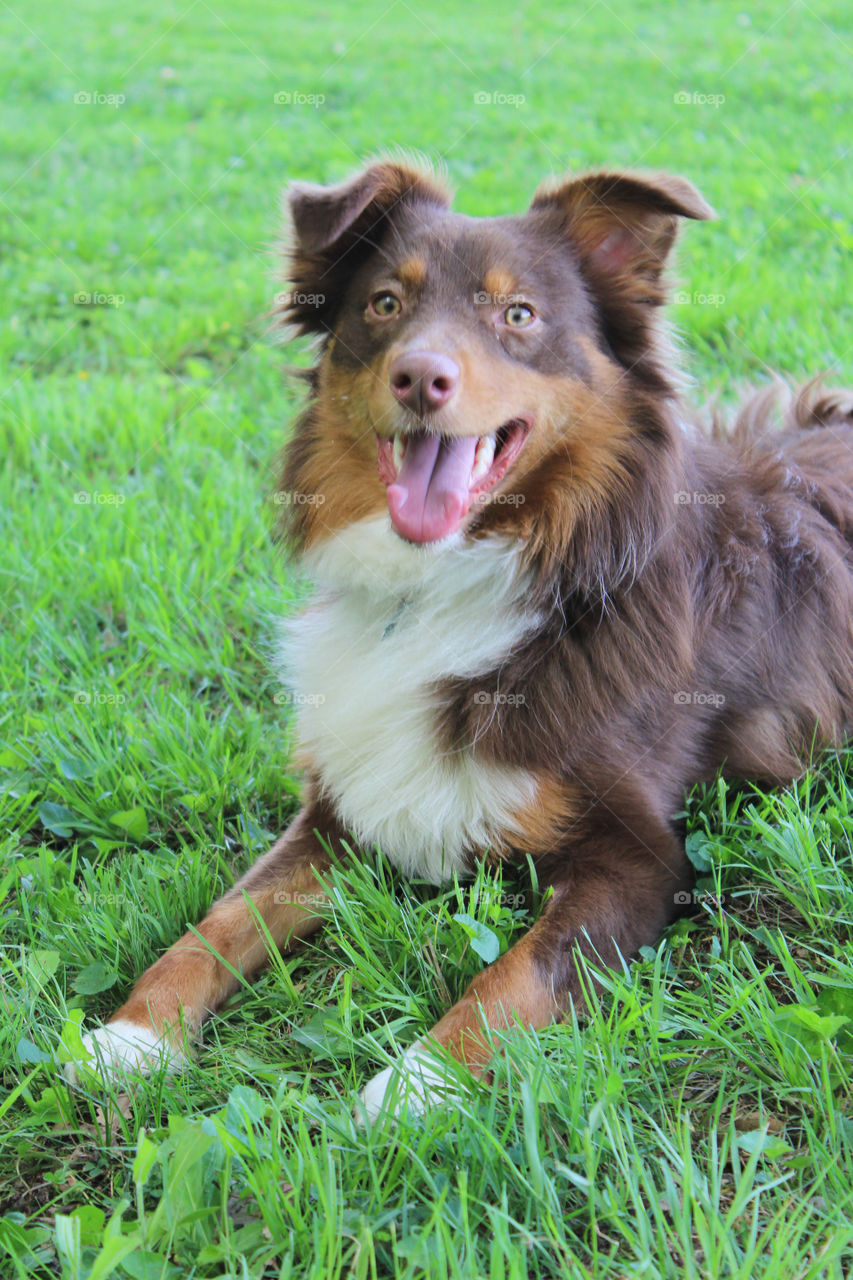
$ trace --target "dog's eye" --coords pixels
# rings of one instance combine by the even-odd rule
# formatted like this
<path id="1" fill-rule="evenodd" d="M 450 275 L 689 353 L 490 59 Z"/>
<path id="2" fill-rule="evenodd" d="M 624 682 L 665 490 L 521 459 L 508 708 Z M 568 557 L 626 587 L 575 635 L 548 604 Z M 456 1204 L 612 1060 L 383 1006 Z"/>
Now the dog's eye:
<path id="1" fill-rule="evenodd" d="M 503 318 L 505 323 L 510 327 L 515 327 L 519 328 L 526 327 L 532 323 L 535 318 L 535 314 L 532 308 L 525 304 L 516 303 L 506 309 Z"/>
<path id="2" fill-rule="evenodd" d="M 399 313 L 402 305 L 400 299 L 394 294 L 388 291 L 384 291 L 379 293 L 372 298 L 370 304 L 370 309 L 377 315 L 384 318 L 390 317 Z"/>

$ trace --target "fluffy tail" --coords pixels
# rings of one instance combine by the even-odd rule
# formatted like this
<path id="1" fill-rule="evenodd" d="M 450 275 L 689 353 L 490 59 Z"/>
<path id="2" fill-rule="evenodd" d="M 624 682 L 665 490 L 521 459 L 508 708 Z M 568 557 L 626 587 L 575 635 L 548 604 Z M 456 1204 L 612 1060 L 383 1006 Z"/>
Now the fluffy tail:
<path id="1" fill-rule="evenodd" d="M 853 427 L 853 390 L 844 388 L 829 390 L 824 389 L 824 375 L 820 375 L 796 389 L 778 377 L 766 386 L 749 393 L 739 407 L 733 425 L 724 424 L 718 417 L 714 424 L 715 431 L 746 445 L 763 441 L 773 447 L 779 446 L 779 434 L 788 438 L 795 433 L 825 427 L 839 427 L 847 429 Z"/>
<path id="2" fill-rule="evenodd" d="M 753 468 L 753 474 L 764 476 L 769 493 L 780 488 L 803 498 L 837 529 L 853 549 L 853 391 L 847 389 L 825 390 L 821 378 L 816 378 L 797 390 L 780 381 L 751 394 L 741 406 L 729 435 Z"/>

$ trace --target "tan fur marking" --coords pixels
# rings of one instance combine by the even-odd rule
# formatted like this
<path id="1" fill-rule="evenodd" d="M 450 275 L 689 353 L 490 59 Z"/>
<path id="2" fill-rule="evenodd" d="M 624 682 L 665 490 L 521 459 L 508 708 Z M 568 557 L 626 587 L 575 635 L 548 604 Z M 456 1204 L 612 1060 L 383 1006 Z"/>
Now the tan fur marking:
<path id="1" fill-rule="evenodd" d="M 427 268 L 425 260 L 417 255 L 403 261 L 396 269 L 395 273 L 396 277 L 407 289 L 416 290 L 422 287 L 426 278 Z"/>
<path id="2" fill-rule="evenodd" d="M 385 487 L 379 477 L 375 428 L 382 423 L 367 408 L 368 397 L 373 392 L 376 375 L 371 369 L 337 372 L 327 364 L 323 371 L 323 394 L 317 404 L 309 449 L 300 468 L 291 478 L 291 489 L 282 492 L 280 502 L 299 502 L 304 525 L 306 547 L 357 521 L 378 515 L 387 510 Z"/>
<path id="3" fill-rule="evenodd" d="M 491 295 L 496 305 L 500 305 L 502 301 L 515 296 L 517 292 L 517 283 L 514 277 L 505 269 L 492 267 L 486 272 L 483 278 L 483 291 Z"/>
<path id="4" fill-rule="evenodd" d="M 577 789 L 564 781 L 551 777 L 543 777 L 538 784 L 535 801 L 518 815 L 516 820 L 521 834 L 512 833 L 511 844 L 514 851 L 526 854 L 537 855 L 553 851 L 581 811 Z"/>

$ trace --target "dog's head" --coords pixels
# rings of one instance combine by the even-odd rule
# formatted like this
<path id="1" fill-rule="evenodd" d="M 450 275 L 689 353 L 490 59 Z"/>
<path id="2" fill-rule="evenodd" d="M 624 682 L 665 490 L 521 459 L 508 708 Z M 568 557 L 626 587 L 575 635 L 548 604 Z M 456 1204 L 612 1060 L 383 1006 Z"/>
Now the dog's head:
<path id="1" fill-rule="evenodd" d="M 591 502 L 600 504 L 621 481 L 638 438 L 661 432 L 653 407 L 672 393 L 656 338 L 655 309 L 665 300 L 662 275 L 681 217 L 707 219 L 712 211 L 687 181 L 671 176 L 602 172 L 557 182 L 540 189 L 524 215 L 473 219 L 451 210 L 448 190 L 432 173 L 389 160 L 372 165 L 347 183 L 331 187 L 298 185 L 291 189 L 290 290 L 282 318 L 322 342 L 313 401 L 291 446 L 288 482 L 307 496 L 289 508 L 290 530 L 305 544 L 387 511 L 394 537 L 435 548 L 500 530 L 555 549 Z"/>

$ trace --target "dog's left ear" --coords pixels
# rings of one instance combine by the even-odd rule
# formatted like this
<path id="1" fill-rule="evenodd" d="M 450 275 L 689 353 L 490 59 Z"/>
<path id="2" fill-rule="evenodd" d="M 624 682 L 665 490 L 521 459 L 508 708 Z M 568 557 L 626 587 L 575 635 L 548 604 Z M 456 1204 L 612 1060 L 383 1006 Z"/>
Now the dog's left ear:
<path id="1" fill-rule="evenodd" d="M 637 174 L 626 172 L 598 172 L 539 188 L 531 205 L 531 212 L 551 210 L 562 218 L 565 232 L 593 286 L 618 282 L 624 296 L 651 304 L 664 301 L 660 286 L 661 273 L 676 237 L 679 217 L 702 220 L 714 218 L 714 211 L 687 180 L 667 174 Z"/>

